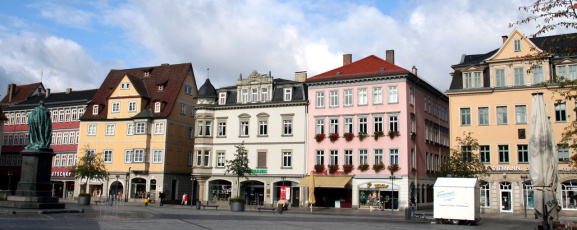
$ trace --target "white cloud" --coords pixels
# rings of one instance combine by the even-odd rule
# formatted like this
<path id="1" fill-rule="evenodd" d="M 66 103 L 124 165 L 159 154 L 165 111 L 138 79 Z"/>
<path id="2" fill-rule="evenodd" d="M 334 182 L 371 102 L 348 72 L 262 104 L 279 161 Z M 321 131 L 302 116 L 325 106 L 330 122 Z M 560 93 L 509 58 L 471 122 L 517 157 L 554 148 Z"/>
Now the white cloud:
<path id="1" fill-rule="evenodd" d="M 40 10 L 40 15 L 46 18 L 53 20 L 58 23 L 79 29 L 91 30 L 92 21 L 98 16 L 96 14 L 66 5 L 62 4 L 57 4 L 53 2 L 40 3 L 42 4 L 32 5 Z"/>

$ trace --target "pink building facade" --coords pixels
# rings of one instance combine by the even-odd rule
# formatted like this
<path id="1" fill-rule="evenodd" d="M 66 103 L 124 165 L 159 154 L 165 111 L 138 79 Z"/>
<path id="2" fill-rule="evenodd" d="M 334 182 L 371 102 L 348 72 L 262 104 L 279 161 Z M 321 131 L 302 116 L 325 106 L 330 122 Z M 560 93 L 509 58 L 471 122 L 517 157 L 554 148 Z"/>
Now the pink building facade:
<path id="1" fill-rule="evenodd" d="M 448 97 L 417 76 L 416 68 L 409 71 L 394 64 L 394 51 L 387 51 L 387 61 L 373 55 L 351 63 L 351 55 L 344 55 L 343 66 L 307 79 L 309 100 L 308 127 L 308 148 L 307 167 L 309 172 L 315 173 L 315 180 L 321 184 L 314 189 L 318 206 L 348 208 L 363 208 L 378 207 L 397 210 L 408 207 L 410 198 L 414 197 L 419 205 L 432 205 L 432 189 L 435 179 L 434 173 L 439 169 L 441 161 L 448 157 L 449 138 L 448 109 Z"/>

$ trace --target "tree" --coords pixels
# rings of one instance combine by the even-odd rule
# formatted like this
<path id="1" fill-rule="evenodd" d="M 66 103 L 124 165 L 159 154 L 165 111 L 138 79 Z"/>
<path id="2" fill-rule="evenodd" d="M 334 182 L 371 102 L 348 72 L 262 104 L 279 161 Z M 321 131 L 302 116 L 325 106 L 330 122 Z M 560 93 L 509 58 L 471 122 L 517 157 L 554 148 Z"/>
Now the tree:
<path id="1" fill-rule="evenodd" d="M 537 31 L 529 36 L 536 37 L 561 28 L 572 30 L 577 29 L 577 1 L 573 0 L 537 0 L 529 5 L 519 7 L 519 10 L 532 14 L 526 18 L 510 24 L 510 27 L 517 25 L 526 24 L 533 22 L 538 22 L 536 27 Z M 561 58 L 573 56 L 577 50 L 576 42 L 577 40 L 577 33 L 565 34 L 558 37 L 550 39 L 543 39 L 541 46 L 543 50 L 534 52 L 533 54 L 516 58 L 517 61 L 528 61 L 531 65 L 529 72 L 535 67 L 544 63 L 550 62 L 554 58 Z M 576 101 L 577 97 L 577 79 L 571 79 L 555 75 L 554 78 L 543 83 L 546 87 L 556 89 L 552 91 L 554 95 L 559 95 L 561 99 L 556 99 L 556 103 L 565 103 L 568 101 Z M 570 147 L 574 153 L 571 157 L 571 161 L 573 166 L 577 167 L 577 139 L 575 138 L 577 133 L 577 120 L 572 119 L 564 130 L 561 141 L 566 147 Z M 573 111 L 577 113 L 577 106 Z"/>
<path id="2" fill-rule="evenodd" d="M 105 179 L 107 175 L 107 172 L 103 163 L 102 153 L 98 153 L 88 150 L 89 146 L 86 146 L 83 148 L 84 154 L 81 158 L 80 156 L 79 162 L 69 171 L 75 175 L 75 179 L 86 179 L 85 188 L 86 186 L 86 193 L 90 194 L 88 186 L 89 181 L 93 179 Z"/>
<path id="3" fill-rule="evenodd" d="M 237 185 L 241 186 L 240 185 L 240 178 L 243 177 L 248 179 L 247 175 L 252 175 L 252 169 L 248 166 L 249 162 L 247 156 L 247 152 L 244 146 L 244 141 L 239 145 L 234 146 L 238 149 L 234 155 L 234 159 L 230 160 L 226 160 L 226 170 L 225 174 L 227 173 L 231 173 L 237 176 Z M 237 187 L 237 197 L 240 196 L 240 191 Z"/>
<path id="4" fill-rule="evenodd" d="M 449 158 L 441 163 L 440 169 L 437 173 L 437 176 L 441 177 L 445 177 L 449 175 L 453 177 L 468 178 L 475 177 L 479 175 L 487 175 L 486 169 L 483 163 L 482 163 L 478 154 L 472 154 L 479 149 L 479 145 L 477 139 L 471 137 L 471 133 L 463 133 L 464 137 L 456 137 L 457 144 L 456 149 L 451 149 L 451 153 Z"/>

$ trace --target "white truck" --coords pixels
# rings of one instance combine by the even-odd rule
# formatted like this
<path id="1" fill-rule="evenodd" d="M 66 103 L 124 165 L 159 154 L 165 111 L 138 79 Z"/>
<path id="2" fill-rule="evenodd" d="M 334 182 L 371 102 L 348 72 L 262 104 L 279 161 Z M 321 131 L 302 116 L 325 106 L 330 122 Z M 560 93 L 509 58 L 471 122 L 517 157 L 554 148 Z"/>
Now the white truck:
<path id="1" fill-rule="evenodd" d="M 450 222 L 454 224 L 467 223 L 474 224 L 480 220 L 480 192 L 477 178 L 445 178 L 441 177 L 436 180 L 434 187 L 434 218 L 439 222 Z"/>

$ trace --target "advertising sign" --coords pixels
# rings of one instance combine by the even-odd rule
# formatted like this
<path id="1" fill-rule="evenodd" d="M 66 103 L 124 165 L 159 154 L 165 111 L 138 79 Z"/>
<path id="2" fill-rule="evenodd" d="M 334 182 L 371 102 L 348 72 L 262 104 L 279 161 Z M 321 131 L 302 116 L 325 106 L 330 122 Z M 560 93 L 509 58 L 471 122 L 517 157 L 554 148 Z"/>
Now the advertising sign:
<path id="1" fill-rule="evenodd" d="M 290 200 L 291 196 L 290 198 L 291 192 L 291 187 L 289 186 L 282 186 L 280 187 L 281 189 L 281 195 L 280 199 L 283 200 Z"/>

